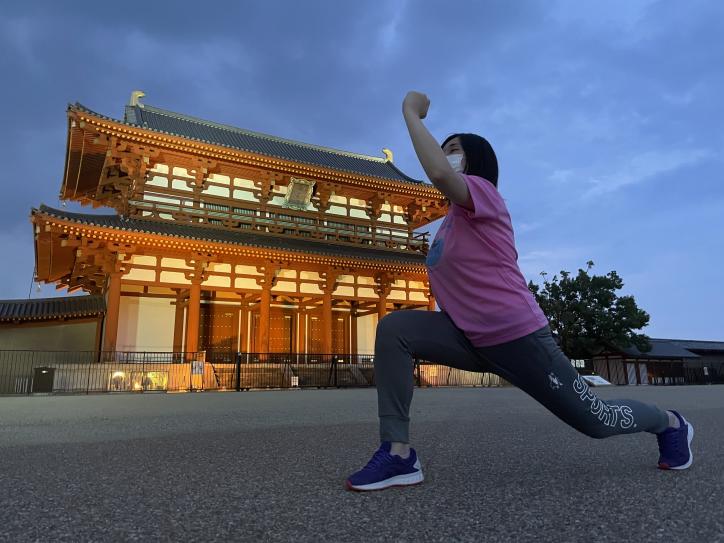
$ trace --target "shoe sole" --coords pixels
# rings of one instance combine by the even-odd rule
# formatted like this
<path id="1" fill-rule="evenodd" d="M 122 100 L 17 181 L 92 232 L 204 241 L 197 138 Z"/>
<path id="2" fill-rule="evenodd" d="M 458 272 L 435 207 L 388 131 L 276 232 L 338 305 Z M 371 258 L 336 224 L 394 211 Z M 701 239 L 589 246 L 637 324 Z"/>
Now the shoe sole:
<path id="1" fill-rule="evenodd" d="M 692 465 L 693 459 L 693 454 L 691 450 L 691 444 L 694 434 L 694 430 L 692 425 L 682 416 L 681 417 L 688 426 L 687 438 L 688 440 L 689 458 L 688 462 L 682 465 L 674 467 L 670 467 L 664 464 L 659 464 L 659 469 L 666 470 L 683 470 L 688 468 Z"/>
<path id="2" fill-rule="evenodd" d="M 348 490 L 360 492 L 382 490 L 393 487 L 410 486 L 416 485 L 421 483 L 425 480 L 421 469 L 416 472 L 409 474 L 395 476 L 385 480 L 365 485 L 352 485 L 348 479 L 345 483 L 346 487 Z"/>

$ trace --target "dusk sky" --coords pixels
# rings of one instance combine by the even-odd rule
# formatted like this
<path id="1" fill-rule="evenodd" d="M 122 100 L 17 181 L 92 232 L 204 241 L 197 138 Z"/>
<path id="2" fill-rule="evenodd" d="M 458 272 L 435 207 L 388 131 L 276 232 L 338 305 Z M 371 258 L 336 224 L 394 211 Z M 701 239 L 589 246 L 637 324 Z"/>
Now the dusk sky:
<path id="1" fill-rule="evenodd" d="M 144 90 L 146 104 L 286 138 L 376 156 L 390 147 L 397 167 L 419 180 L 425 176 L 415 157 L 400 112 L 406 90 L 424 91 L 432 99 L 427 125 L 439 140 L 453 132 L 476 132 L 488 138 L 499 156 L 501 190 L 513 219 L 521 269 L 528 280 L 540 282 L 539 272 L 575 271 L 593 259 L 598 275 L 615 269 L 652 321 L 644 332 L 653 337 L 724 341 L 724 42 L 724 2 L 710 1 L 418 1 L 266 1 L 252 2 L 6 2 L 0 14 L 3 194 L 0 204 L 0 242 L 6 262 L 0 292 L 1 299 L 63 295 L 52 286 L 32 287 L 34 257 L 30 210 L 43 203 L 57 208 L 66 146 L 66 105 L 77 101 L 98 112 L 120 119 L 133 89 Z"/>

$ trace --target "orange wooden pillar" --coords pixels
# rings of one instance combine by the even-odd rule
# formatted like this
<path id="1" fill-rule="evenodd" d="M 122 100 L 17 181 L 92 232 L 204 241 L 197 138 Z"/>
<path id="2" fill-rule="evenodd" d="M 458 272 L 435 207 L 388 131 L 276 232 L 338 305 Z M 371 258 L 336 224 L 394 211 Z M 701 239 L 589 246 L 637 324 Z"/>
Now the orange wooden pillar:
<path id="1" fill-rule="evenodd" d="M 298 330 L 297 339 L 297 348 L 296 346 L 297 353 L 301 354 L 306 353 L 307 319 L 307 313 L 304 311 L 297 311 L 297 318 L 298 324 L 297 328 Z"/>
<path id="2" fill-rule="evenodd" d="M 174 352 L 179 352 L 183 351 L 184 329 L 184 309 L 185 305 L 184 300 L 184 294 L 179 291 L 176 298 L 175 305 L 174 337 L 173 342 L 173 348 Z"/>
<path id="3" fill-rule="evenodd" d="M 332 316 L 332 294 L 329 290 L 323 295 L 322 316 L 322 327 L 323 335 L 322 348 L 323 354 L 328 354 L 332 353 L 332 329 L 333 325 Z"/>
<path id="4" fill-rule="evenodd" d="M 200 317 L 200 308 L 201 286 L 200 281 L 193 279 L 190 291 L 188 309 L 185 352 L 193 353 L 198 350 L 199 329 Z"/>
<path id="5" fill-rule="evenodd" d="M 120 305 L 121 285 L 122 272 L 114 272 L 109 275 L 109 281 L 104 335 L 103 350 L 108 351 L 115 351 L 116 349 L 118 330 Z"/>
<path id="6" fill-rule="evenodd" d="M 436 302 L 434 296 L 430 294 L 428 297 L 429 302 L 428 303 L 428 311 L 435 311 L 436 309 Z"/>
<path id="7" fill-rule="evenodd" d="M 270 315 L 271 293 L 271 284 L 265 284 L 262 288 L 260 305 L 259 308 L 259 326 L 257 340 L 257 348 L 260 353 L 269 353 L 269 337 Z"/>
<path id="8" fill-rule="evenodd" d="M 383 319 L 386 314 L 387 314 L 387 296 L 383 296 L 385 295 L 379 297 L 378 304 L 378 321 Z"/>
<path id="9" fill-rule="evenodd" d="M 378 278 L 378 284 L 376 290 L 378 297 L 377 310 L 378 308 L 378 323 L 387 313 L 387 298 L 391 291 L 391 279 L 387 276 L 382 276 Z"/>
<path id="10" fill-rule="evenodd" d="M 249 348 L 249 340 L 248 336 L 249 332 L 248 328 L 249 318 L 249 307 L 247 302 L 243 301 L 240 306 L 240 321 L 239 344 L 239 350 L 242 352 L 248 352 Z"/>
<path id="11" fill-rule="evenodd" d="M 350 350 L 351 354 L 358 354 L 358 329 L 357 322 L 358 302 L 354 301 L 351 304 L 350 318 L 351 336 L 351 341 Z"/>

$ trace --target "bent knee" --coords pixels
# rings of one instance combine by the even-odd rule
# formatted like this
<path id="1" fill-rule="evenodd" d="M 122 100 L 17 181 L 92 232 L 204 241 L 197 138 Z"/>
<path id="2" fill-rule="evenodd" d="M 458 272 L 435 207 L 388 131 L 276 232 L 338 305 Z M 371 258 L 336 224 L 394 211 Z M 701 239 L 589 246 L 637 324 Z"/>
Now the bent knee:
<path id="1" fill-rule="evenodd" d="M 379 320 L 377 324 L 376 334 L 378 335 L 398 334 L 404 327 L 404 323 L 406 319 L 405 311 L 395 311 L 390 313 L 389 313 Z"/>

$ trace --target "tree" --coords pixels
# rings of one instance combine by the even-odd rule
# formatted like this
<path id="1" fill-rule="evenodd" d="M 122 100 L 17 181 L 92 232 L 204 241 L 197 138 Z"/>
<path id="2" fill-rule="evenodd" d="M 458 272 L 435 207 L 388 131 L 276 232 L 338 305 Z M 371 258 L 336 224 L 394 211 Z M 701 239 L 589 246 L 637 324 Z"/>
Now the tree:
<path id="1" fill-rule="evenodd" d="M 587 261 L 587 270 L 579 269 L 578 275 L 574 277 L 567 271 L 560 271 L 560 281 L 557 275 L 549 281 L 546 272 L 540 272 L 543 279 L 542 288 L 531 281 L 528 286 L 549 321 L 551 329 L 558 337 L 561 348 L 568 357 L 574 359 L 585 359 L 596 355 L 608 348 L 626 348 L 633 345 L 643 352 L 648 352 L 651 348 L 646 335 L 634 332 L 648 325 L 650 317 L 646 312 L 638 308 L 633 296 L 617 296 L 616 291 L 624 286 L 623 280 L 614 270 L 604 276 L 588 275 L 594 265 L 593 261 Z"/>

